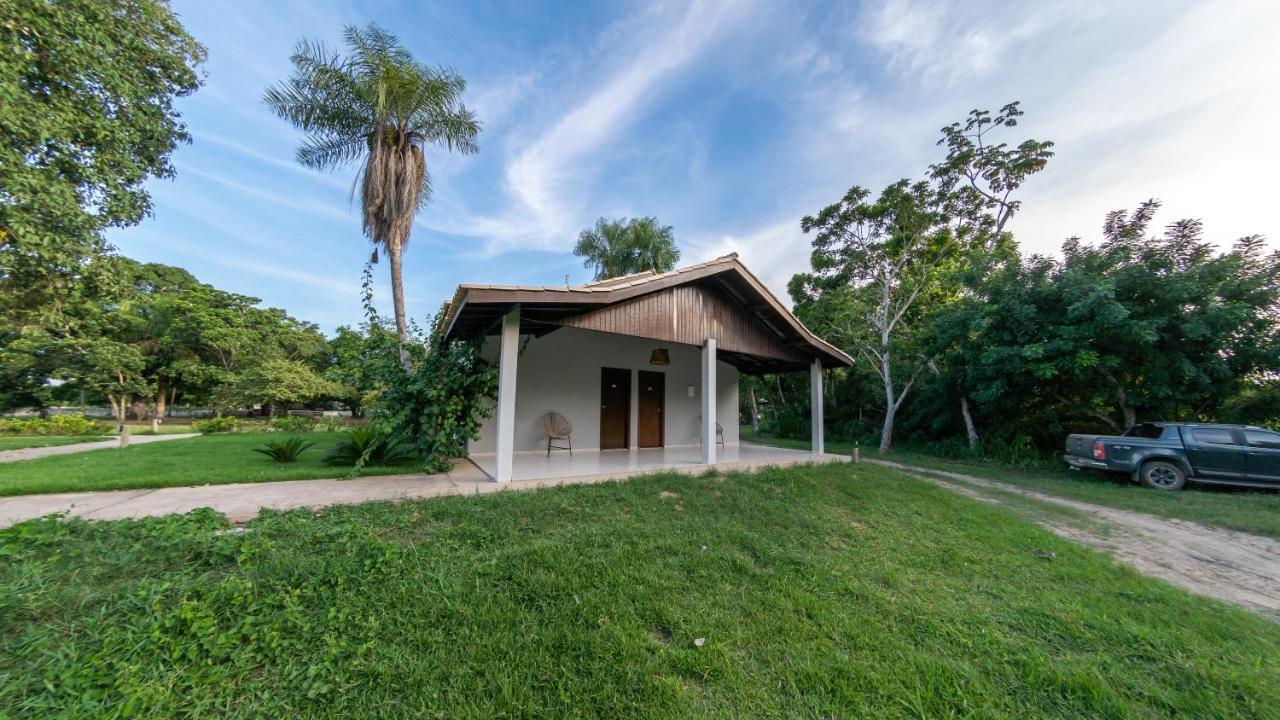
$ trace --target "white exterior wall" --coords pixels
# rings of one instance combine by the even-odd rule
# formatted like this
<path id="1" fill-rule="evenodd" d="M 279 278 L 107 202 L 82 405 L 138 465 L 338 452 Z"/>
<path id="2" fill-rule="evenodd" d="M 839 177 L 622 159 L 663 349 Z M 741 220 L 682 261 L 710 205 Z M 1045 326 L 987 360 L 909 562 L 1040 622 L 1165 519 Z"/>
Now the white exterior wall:
<path id="1" fill-rule="evenodd" d="M 522 335 L 520 346 L 524 349 L 518 360 L 514 436 L 514 451 L 545 450 L 546 440 L 538 421 L 545 412 L 558 411 L 573 425 L 573 449 L 595 449 L 599 447 L 600 381 L 602 367 L 624 368 L 632 371 L 630 447 L 637 448 L 638 369 L 665 373 L 665 446 L 698 445 L 700 398 L 700 347 L 565 327 L 534 340 Z M 717 413 L 727 445 L 739 442 L 738 372 L 736 368 L 720 360 L 717 365 Z M 494 452 L 496 441 L 496 418 L 492 416 L 483 421 L 479 440 L 469 443 L 469 452 Z M 669 349 L 671 364 L 667 366 L 649 365 L 651 350 L 661 347 Z M 487 338 L 481 355 L 492 362 L 497 360 L 498 346 L 496 337 Z M 693 398 L 687 393 L 690 385 L 694 387 Z"/>

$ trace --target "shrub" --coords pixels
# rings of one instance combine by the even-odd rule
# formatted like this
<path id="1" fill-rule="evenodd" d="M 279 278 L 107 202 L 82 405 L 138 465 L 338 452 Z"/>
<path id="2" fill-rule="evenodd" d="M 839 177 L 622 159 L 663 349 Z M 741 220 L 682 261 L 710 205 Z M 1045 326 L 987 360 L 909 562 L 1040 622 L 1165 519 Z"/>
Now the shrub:
<path id="1" fill-rule="evenodd" d="M 291 463 L 297 460 L 300 455 L 314 444 L 298 436 L 294 436 L 280 441 L 275 440 L 267 441 L 262 448 L 253 448 L 254 452 L 266 455 L 279 463 Z"/>
<path id="2" fill-rule="evenodd" d="M 311 417 L 298 416 L 283 417 L 273 418 L 269 424 L 270 429 L 285 432 L 307 432 L 312 430 L 316 424 L 316 419 Z"/>
<path id="3" fill-rule="evenodd" d="M 192 424 L 195 430 L 203 434 L 212 434 L 234 432 L 239 428 L 239 420 L 233 416 L 222 416 L 194 422 Z"/>
<path id="4" fill-rule="evenodd" d="M 319 431 L 334 432 L 340 432 L 346 430 L 348 425 L 342 418 L 332 417 L 323 417 L 316 420 L 315 429 Z"/>
<path id="5" fill-rule="evenodd" d="M 0 434 L 9 435 L 68 436 L 105 434 L 111 427 L 106 423 L 77 416 L 55 416 L 47 419 L 41 418 L 24 419 L 20 418 L 0 419 Z"/>
<path id="6" fill-rule="evenodd" d="M 412 450 L 405 445 L 391 442 L 374 428 L 366 426 L 352 429 L 325 458 L 326 465 L 345 466 L 354 468 L 358 466 L 380 466 L 406 464 L 415 460 Z"/>

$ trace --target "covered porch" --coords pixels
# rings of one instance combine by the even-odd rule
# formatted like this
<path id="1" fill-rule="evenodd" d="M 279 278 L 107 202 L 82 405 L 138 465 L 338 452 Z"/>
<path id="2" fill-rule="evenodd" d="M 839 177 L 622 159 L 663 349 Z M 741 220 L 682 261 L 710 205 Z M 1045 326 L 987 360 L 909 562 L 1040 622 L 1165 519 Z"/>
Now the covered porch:
<path id="1" fill-rule="evenodd" d="M 575 450 L 572 455 L 566 452 L 525 451 L 513 453 L 510 480 L 514 482 L 590 476 L 598 476 L 605 479 L 665 470 L 685 472 L 700 472 L 706 469 L 700 446 L 680 446 L 676 447 L 608 450 Z M 720 470 L 745 470 L 768 466 L 783 466 L 811 462 L 847 461 L 848 458 L 809 451 L 774 447 L 749 443 L 737 443 L 720 447 L 713 465 Z M 498 474 L 497 453 L 472 453 L 471 461 L 493 479 Z"/>

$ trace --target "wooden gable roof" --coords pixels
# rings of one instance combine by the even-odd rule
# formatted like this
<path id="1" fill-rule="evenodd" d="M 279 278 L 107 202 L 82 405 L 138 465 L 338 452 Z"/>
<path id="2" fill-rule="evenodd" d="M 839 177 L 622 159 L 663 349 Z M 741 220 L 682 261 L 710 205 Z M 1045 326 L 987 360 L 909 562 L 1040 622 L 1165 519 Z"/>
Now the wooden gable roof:
<path id="1" fill-rule="evenodd" d="M 445 327 L 448 338 L 493 334 L 501 317 L 517 304 L 521 306 L 521 332 L 540 336 L 565 326 L 701 346 L 707 337 L 716 337 L 720 357 L 745 372 L 755 373 L 797 370 L 819 359 L 824 367 L 847 367 L 853 363 L 848 355 L 811 333 L 737 258 L 736 253 L 708 262 L 663 273 L 646 272 L 575 286 L 525 286 L 461 285 L 446 309 Z"/>

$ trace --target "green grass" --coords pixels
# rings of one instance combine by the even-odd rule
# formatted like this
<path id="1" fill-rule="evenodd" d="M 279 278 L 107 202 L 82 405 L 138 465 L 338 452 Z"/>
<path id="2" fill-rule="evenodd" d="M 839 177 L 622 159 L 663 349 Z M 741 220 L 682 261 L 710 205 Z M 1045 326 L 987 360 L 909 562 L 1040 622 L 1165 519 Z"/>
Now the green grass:
<path id="1" fill-rule="evenodd" d="M 880 467 L 830 465 L 724 476 L 654 475 L 625 483 L 266 514 L 235 534 L 212 512 L 128 522 L 32 521 L 0 533 L 0 708 L 15 716 L 262 717 L 859 717 L 1124 718 L 1280 716 L 1280 625 L 1145 577 L 996 509 Z M 1036 548 L 1057 553 L 1049 562 L 1033 555 Z"/>
<path id="2" fill-rule="evenodd" d="M 293 463 L 281 464 L 252 451 L 268 439 L 283 439 L 288 434 L 258 432 L 216 435 L 135 445 L 122 450 L 109 449 L 0 464 L 0 496 L 41 493 L 160 487 L 342 477 L 349 470 L 322 464 L 323 457 L 343 435 L 339 433 L 314 432 L 303 435 L 316 444 Z M 362 475 L 372 475 L 414 472 L 414 466 L 364 468 Z"/>
<path id="3" fill-rule="evenodd" d="M 61 446 L 66 445 L 107 440 L 112 438 L 106 436 L 71 436 L 67 437 L 59 436 L 20 437 L 0 436 L 0 451 L 31 448 Z"/>
<path id="4" fill-rule="evenodd" d="M 967 474 L 1053 495 L 1123 509 L 1272 537 L 1280 537 L 1280 492 L 1204 486 L 1194 486 L 1176 493 L 1156 491 L 1131 482 L 1124 478 L 1091 471 L 1076 471 L 1051 463 L 1026 467 L 1005 465 L 982 459 L 963 460 L 939 458 L 917 453 L 895 450 L 883 459 L 912 465 Z M 808 448 L 808 441 L 751 435 L 749 426 L 742 429 L 742 440 L 786 447 Z M 842 454 L 851 453 L 850 443 L 829 443 L 826 451 Z M 874 448 L 862 448 L 863 458 L 879 458 Z"/>

